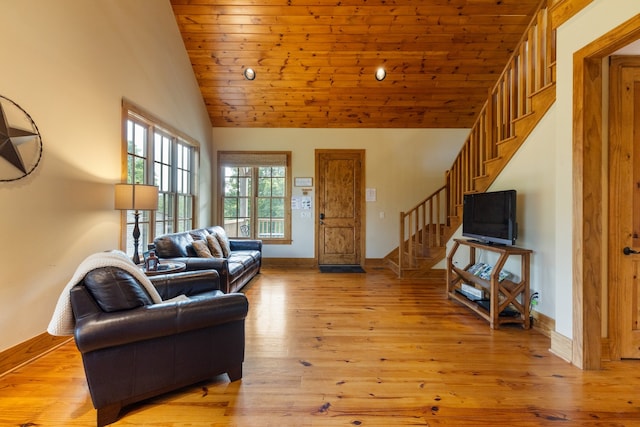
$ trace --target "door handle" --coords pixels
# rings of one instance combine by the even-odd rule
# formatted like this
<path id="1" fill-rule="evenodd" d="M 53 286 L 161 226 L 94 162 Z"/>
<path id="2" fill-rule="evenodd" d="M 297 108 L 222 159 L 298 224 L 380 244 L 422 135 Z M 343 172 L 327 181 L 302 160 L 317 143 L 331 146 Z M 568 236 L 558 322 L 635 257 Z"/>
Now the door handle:
<path id="1" fill-rule="evenodd" d="M 325 218 L 325 217 L 324 213 L 320 213 L 320 220 L 324 220 Z"/>
<path id="2" fill-rule="evenodd" d="M 624 255 L 636 254 L 640 254 L 640 252 L 634 250 L 629 247 L 624 247 L 623 250 Z"/>

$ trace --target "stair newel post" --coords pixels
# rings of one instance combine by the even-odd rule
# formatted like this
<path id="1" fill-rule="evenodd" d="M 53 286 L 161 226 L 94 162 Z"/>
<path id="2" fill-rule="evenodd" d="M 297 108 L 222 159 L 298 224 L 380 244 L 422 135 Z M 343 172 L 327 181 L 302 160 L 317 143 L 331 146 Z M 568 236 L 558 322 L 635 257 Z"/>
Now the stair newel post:
<path id="1" fill-rule="evenodd" d="M 405 213 L 400 211 L 400 232 L 399 236 L 398 255 L 398 277 L 402 277 L 402 273 L 404 253 L 404 246 L 405 224 Z"/>
<path id="2" fill-rule="evenodd" d="M 434 240 L 433 237 L 433 232 L 436 230 L 432 227 L 434 226 L 433 215 L 433 201 L 430 201 L 429 204 L 429 243 L 428 241 L 429 247 L 433 246 L 437 244 Z M 437 193 L 439 194 L 435 197 L 440 197 L 440 193 Z M 436 239 L 437 241 L 437 236 Z"/>
<path id="3" fill-rule="evenodd" d="M 445 171 L 445 184 L 444 188 L 445 194 L 445 220 L 449 226 L 450 217 L 453 213 L 455 208 L 453 204 L 452 191 L 451 176 L 450 171 Z"/>
<path id="4" fill-rule="evenodd" d="M 421 252 L 424 256 L 425 251 L 428 246 L 428 235 L 426 215 L 428 203 L 426 200 L 422 205 L 421 210 L 421 216 L 420 221 L 421 223 L 419 228 L 420 232 L 420 237 L 419 242 L 421 245 Z"/>
<path id="5" fill-rule="evenodd" d="M 413 228 L 414 230 L 413 217 L 416 210 L 412 210 L 408 215 L 408 228 L 409 232 L 408 241 L 408 256 L 409 266 L 413 268 L 414 262 L 414 251 L 412 234 Z"/>
<path id="6" fill-rule="evenodd" d="M 436 241 L 435 246 L 439 247 L 440 245 L 441 247 L 441 221 L 440 214 L 441 208 L 440 197 L 440 193 L 439 191 L 436 195 L 436 217 L 435 228 L 434 233 L 435 231 Z M 432 204 L 433 206 L 433 201 Z"/>

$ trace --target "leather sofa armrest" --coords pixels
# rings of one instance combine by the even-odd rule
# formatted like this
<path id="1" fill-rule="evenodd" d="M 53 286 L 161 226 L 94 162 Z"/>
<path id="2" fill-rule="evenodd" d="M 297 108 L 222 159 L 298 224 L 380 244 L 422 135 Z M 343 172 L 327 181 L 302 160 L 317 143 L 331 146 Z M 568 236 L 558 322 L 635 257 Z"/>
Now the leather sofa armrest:
<path id="1" fill-rule="evenodd" d="M 213 269 L 218 272 L 220 279 L 220 284 L 222 292 L 227 292 L 227 286 L 229 279 L 229 270 L 227 258 L 210 258 L 188 257 L 179 257 L 175 258 L 163 258 L 163 260 L 185 263 L 187 271 L 208 270 Z"/>
<path id="2" fill-rule="evenodd" d="M 146 306 L 131 310 L 108 313 L 102 312 L 95 312 L 90 315 L 76 319 L 75 339 L 78 349 L 83 353 L 160 337 L 173 335 L 189 331 L 236 321 L 241 321 L 246 317 L 248 310 L 248 302 L 244 294 L 234 293 L 203 299 L 163 303 Z"/>
<path id="3" fill-rule="evenodd" d="M 230 239 L 230 251 L 247 250 L 253 250 L 262 251 L 262 240 L 240 239 Z"/>
<path id="4" fill-rule="evenodd" d="M 181 295 L 189 296 L 210 291 L 220 290 L 220 279 L 217 270 L 204 270 L 190 271 L 160 275 L 150 277 L 150 280 L 157 290 L 163 300 L 169 299 Z"/>

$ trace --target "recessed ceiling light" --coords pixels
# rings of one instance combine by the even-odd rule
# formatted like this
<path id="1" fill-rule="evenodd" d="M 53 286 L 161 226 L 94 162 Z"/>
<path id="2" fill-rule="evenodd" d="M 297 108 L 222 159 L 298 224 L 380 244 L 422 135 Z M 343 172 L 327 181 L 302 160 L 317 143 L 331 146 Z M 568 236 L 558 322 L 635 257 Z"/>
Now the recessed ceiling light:
<path id="1" fill-rule="evenodd" d="M 243 73 L 244 77 L 248 80 L 254 80 L 256 77 L 256 71 L 251 68 L 246 68 Z"/>
<path id="2" fill-rule="evenodd" d="M 380 81 L 384 80 L 386 76 L 386 72 L 384 68 L 383 67 L 379 67 L 376 71 L 375 76 L 376 80 Z"/>

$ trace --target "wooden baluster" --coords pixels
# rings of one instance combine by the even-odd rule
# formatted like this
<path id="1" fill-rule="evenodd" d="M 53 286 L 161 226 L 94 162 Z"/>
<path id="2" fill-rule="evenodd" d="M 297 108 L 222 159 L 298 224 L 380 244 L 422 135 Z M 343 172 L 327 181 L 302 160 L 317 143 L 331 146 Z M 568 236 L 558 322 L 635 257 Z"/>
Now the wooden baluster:
<path id="1" fill-rule="evenodd" d="M 546 58 L 547 52 L 546 52 L 545 29 L 545 9 L 539 11 L 537 15 L 537 21 L 535 26 L 536 30 L 537 59 L 536 74 L 536 91 L 540 89 L 545 85 L 545 81 L 547 70 Z"/>
<path id="2" fill-rule="evenodd" d="M 526 87 L 527 107 L 527 113 L 531 112 L 531 96 L 535 90 L 535 82 L 534 78 L 535 74 L 535 56 L 534 33 L 534 29 L 530 28 L 528 32 L 527 42 L 527 60 L 526 77 L 527 83 Z"/>
<path id="3" fill-rule="evenodd" d="M 415 258 L 415 221 L 416 217 L 415 212 L 416 212 L 415 208 L 410 211 L 409 216 L 409 226 L 408 239 L 410 243 L 409 246 L 410 250 L 408 256 L 409 261 L 411 267 L 413 267 Z"/>
<path id="4" fill-rule="evenodd" d="M 403 255 L 404 248 L 404 244 L 405 222 L 405 213 L 400 211 L 400 224 L 399 235 L 398 258 L 398 276 L 401 277 L 402 275 L 403 262 L 404 254 Z"/>
<path id="5" fill-rule="evenodd" d="M 526 76 L 525 69 L 526 63 L 526 52 L 525 48 L 526 44 L 522 43 L 519 47 L 518 59 L 517 64 L 517 75 L 516 80 L 518 96 L 517 117 L 522 117 L 526 112 L 526 104 L 527 100 L 526 91 Z"/>
<path id="6" fill-rule="evenodd" d="M 436 233 L 435 236 L 436 240 L 435 245 L 436 247 L 440 247 L 442 243 L 441 240 L 441 228 L 442 230 L 441 223 L 440 213 L 441 211 L 440 196 L 441 192 L 436 193 L 436 204 L 437 202 L 436 211 L 436 226 L 434 232 Z"/>

